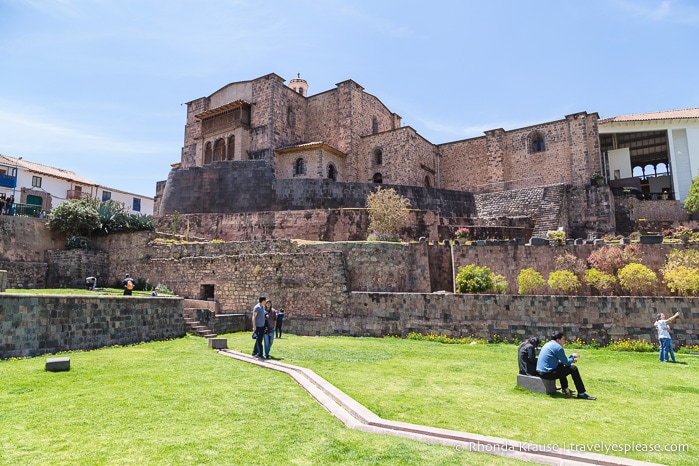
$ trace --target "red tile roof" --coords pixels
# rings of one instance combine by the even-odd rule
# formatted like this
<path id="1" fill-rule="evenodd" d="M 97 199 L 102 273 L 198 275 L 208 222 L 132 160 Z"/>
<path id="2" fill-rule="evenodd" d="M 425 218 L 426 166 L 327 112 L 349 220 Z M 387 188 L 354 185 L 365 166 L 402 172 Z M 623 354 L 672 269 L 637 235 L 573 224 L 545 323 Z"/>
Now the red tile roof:
<path id="1" fill-rule="evenodd" d="M 653 112 L 612 117 L 598 120 L 600 125 L 607 123 L 624 122 L 661 120 L 684 119 L 699 119 L 699 108 L 688 108 L 690 109 L 673 110 L 657 112 Z"/>

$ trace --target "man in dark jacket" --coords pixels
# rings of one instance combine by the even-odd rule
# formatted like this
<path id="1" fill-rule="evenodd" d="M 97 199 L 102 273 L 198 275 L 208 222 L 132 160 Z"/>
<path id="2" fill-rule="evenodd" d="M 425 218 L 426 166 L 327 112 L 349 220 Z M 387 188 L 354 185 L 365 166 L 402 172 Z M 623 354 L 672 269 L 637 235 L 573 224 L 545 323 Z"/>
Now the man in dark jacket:
<path id="1" fill-rule="evenodd" d="M 536 350 L 540 343 L 539 337 L 530 337 L 520 344 L 518 350 L 519 374 L 539 377 L 536 368 L 537 363 Z"/>

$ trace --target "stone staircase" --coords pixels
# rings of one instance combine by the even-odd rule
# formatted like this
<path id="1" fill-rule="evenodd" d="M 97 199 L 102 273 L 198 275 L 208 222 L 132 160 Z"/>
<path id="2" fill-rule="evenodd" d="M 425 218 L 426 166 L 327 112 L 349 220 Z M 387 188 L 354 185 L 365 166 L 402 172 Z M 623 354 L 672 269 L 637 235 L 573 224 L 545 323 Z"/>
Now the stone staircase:
<path id="1" fill-rule="evenodd" d="M 185 300 L 184 315 L 183 314 L 185 326 L 194 334 L 205 338 L 213 338 L 218 336 L 212 330 L 202 323 L 198 316 L 204 314 L 215 315 L 215 302 L 214 305 L 214 309 L 211 309 L 210 303 L 206 301 L 190 300 L 190 299 Z"/>

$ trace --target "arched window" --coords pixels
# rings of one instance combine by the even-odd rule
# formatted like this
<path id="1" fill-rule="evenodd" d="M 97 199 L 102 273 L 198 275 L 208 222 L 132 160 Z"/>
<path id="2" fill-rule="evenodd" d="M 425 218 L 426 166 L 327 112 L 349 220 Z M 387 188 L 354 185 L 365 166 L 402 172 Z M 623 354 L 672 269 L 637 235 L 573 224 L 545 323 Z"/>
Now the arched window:
<path id="1" fill-rule="evenodd" d="M 632 176 L 636 177 L 643 178 L 643 171 L 642 167 L 638 166 L 633 167 L 633 171 Z"/>
<path id="2" fill-rule="evenodd" d="M 382 183 L 382 174 L 380 173 L 375 173 L 373 176 L 373 180 L 372 178 L 373 183 L 380 184 Z"/>
<path id="3" fill-rule="evenodd" d="M 304 158 L 300 158 L 298 159 L 297 159 L 294 165 L 294 171 L 293 176 L 300 176 L 305 174 L 306 172 L 305 163 L 303 159 Z"/>
<path id="4" fill-rule="evenodd" d="M 235 152 L 235 136 L 230 136 L 227 141 L 227 155 L 226 159 L 229 160 L 234 160 Z"/>
<path id="5" fill-rule="evenodd" d="M 294 127 L 296 123 L 296 116 L 292 106 L 288 106 L 287 109 L 287 124 L 292 127 Z"/>
<path id="6" fill-rule="evenodd" d="M 430 179 L 428 175 L 426 175 L 424 179 L 424 187 L 429 188 L 431 187 L 431 184 Z"/>
<path id="7" fill-rule="evenodd" d="M 530 136 L 530 152 L 532 153 L 545 152 L 545 143 L 543 135 L 539 131 L 534 131 Z"/>
<path id="8" fill-rule="evenodd" d="M 328 165 L 327 176 L 327 178 L 333 181 L 337 181 L 337 170 L 335 166 L 332 163 Z"/>
<path id="9" fill-rule="evenodd" d="M 212 162 L 213 158 L 213 154 L 211 142 L 207 142 L 205 146 L 204 160 L 204 164 L 209 164 Z"/>
<path id="10" fill-rule="evenodd" d="M 643 171 L 644 171 L 645 178 L 648 178 L 650 176 L 654 176 L 656 175 L 655 166 L 651 164 L 649 164 L 645 166 Z"/>
<path id="11" fill-rule="evenodd" d="M 214 144 L 214 155 L 213 160 L 216 161 L 221 161 L 225 159 L 224 154 L 225 156 L 225 144 L 223 138 L 216 140 Z"/>
<path id="12" fill-rule="evenodd" d="M 377 165 L 382 165 L 383 159 L 383 154 L 381 149 L 380 148 L 376 148 L 373 153 L 374 157 L 374 164 Z"/>
<path id="13" fill-rule="evenodd" d="M 372 134 L 377 134 L 379 131 L 379 125 L 377 117 L 373 116 L 375 117 L 372 117 Z"/>

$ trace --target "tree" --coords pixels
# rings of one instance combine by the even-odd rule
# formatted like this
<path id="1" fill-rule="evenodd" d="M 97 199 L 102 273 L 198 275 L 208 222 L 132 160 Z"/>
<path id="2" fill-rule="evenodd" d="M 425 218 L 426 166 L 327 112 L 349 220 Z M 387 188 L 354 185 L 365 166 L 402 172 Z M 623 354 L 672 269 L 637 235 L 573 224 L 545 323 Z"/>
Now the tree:
<path id="1" fill-rule="evenodd" d="M 101 224 L 97 206 L 98 201 L 90 198 L 81 198 L 62 203 L 48 214 L 46 226 L 51 230 L 62 232 L 69 236 L 86 236 L 100 228 Z"/>
<path id="2" fill-rule="evenodd" d="M 393 188 L 383 189 L 379 187 L 376 191 L 370 194 L 367 198 L 367 208 L 369 212 L 369 231 L 373 233 L 378 240 L 385 240 L 394 241 L 399 240 L 398 234 L 401 228 L 405 227 L 410 207 L 410 200 L 398 194 Z"/>
<path id="3" fill-rule="evenodd" d="M 693 178 L 686 198 L 684 203 L 684 207 L 690 215 L 696 213 L 699 209 L 699 176 Z"/>

